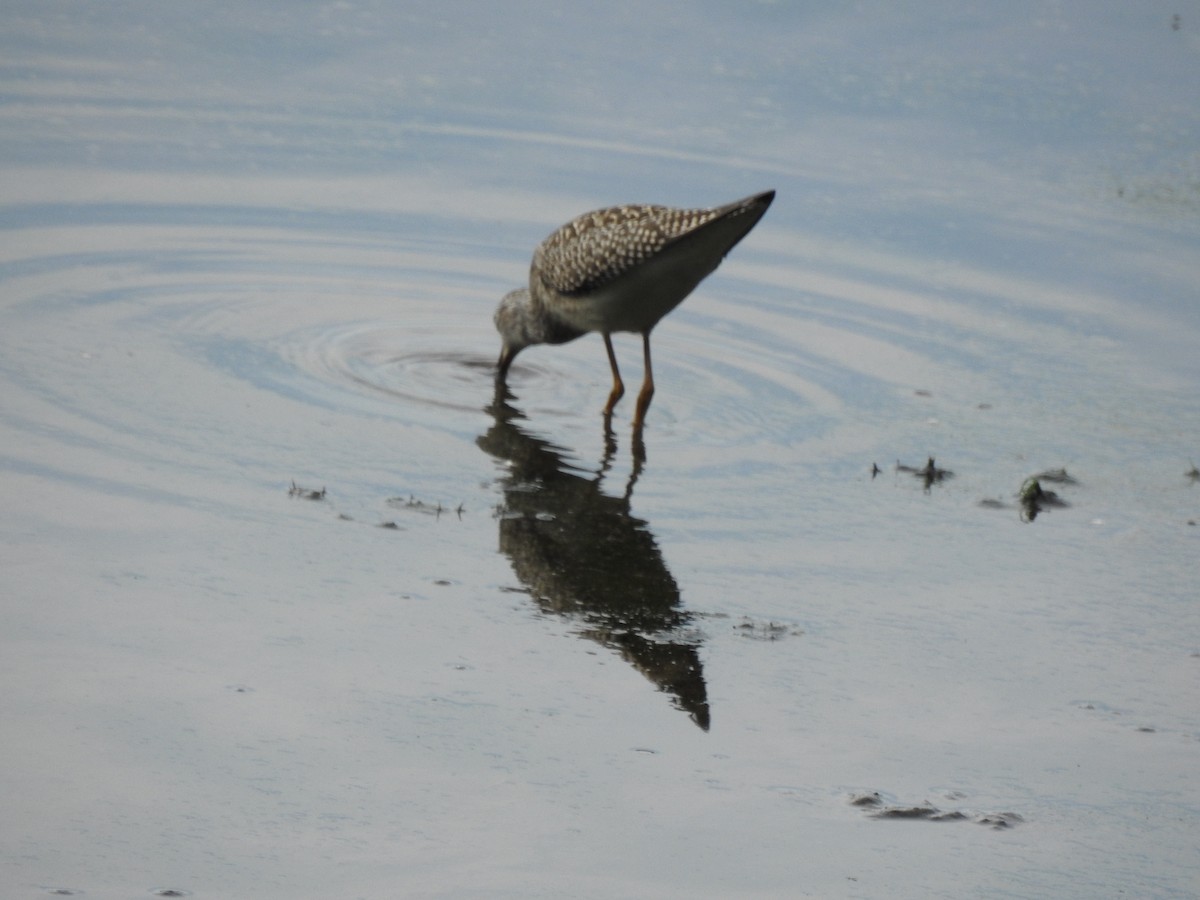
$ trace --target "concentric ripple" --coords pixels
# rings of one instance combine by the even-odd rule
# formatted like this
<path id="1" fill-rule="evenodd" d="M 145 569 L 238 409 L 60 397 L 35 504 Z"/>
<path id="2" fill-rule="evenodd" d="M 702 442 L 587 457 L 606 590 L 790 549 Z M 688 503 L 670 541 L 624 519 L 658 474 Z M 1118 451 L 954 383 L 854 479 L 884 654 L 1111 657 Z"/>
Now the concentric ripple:
<path id="1" fill-rule="evenodd" d="M 319 327 L 289 334 L 268 345 L 283 365 L 292 367 L 296 379 L 290 386 L 293 391 L 309 389 L 315 402 L 330 390 L 352 394 L 343 401 L 358 404 L 377 413 L 400 417 L 418 415 L 421 408 L 477 414 L 489 401 L 494 361 L 489 355 L 457 349 L 453 329 L 440 328 L 411 329 L 398 324 L 367 322 Z"/>

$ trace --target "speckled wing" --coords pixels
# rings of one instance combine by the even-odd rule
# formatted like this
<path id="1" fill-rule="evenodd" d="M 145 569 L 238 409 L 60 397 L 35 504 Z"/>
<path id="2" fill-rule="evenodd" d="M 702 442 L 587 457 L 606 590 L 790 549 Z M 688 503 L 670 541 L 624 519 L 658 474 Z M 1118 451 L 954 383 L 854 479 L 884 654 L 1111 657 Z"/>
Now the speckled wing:
<path id="1" fill-rule="evenodd" d="M 582 296 L 609 284 L 661 252 L 673 242 L 722 215 L 726 209 L 678 209 L 656 205 L 626 205 L 599 210 L 579 216 L 550 235 L 534 252 L 533 268 L 548 288 L 567 296 Z"/>

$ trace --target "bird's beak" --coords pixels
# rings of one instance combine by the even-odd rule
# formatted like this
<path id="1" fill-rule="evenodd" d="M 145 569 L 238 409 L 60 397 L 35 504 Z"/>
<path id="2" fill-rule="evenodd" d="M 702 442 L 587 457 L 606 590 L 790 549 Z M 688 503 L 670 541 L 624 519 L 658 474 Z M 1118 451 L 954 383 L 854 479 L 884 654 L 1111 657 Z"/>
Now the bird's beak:
<path id="1" fill-rule="evenodd" d="M 502 381 L 506 378 L 507 372 L 512 362 L 516 355 L 516 351 L 511 348 L 507 343 L 502 348 L 496 367 L 496 376 L 498 380 Z"/>

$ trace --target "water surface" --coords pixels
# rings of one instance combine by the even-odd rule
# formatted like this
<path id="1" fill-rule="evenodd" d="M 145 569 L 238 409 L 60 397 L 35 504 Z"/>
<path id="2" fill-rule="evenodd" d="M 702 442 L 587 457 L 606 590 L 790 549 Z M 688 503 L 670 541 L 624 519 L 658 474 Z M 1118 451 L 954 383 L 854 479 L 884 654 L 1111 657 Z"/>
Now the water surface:
<path id="1" fill-rule="evenodd" d="M 0 882 L 9 896 L 392 896 L 1187 896 L 1199 888 L 1200 638 L 1196 569 L 1200 416 L 1197 112 L 1200 23 L 1161 3 L 1126 12 L 1036 1 L 992 13 L 957 6 L 616 5 L 592 12 L 544 3 L 525 8 L 259 3 L 213 6 L 9 4 L 0 113 L 0 429 L 4 820 Z M 579 211 L 622 201 L 718 204 L 769 187 L 779 196 L 758 228 L 654 335 L 657 395 L 636 453 L 625 400 L 607 433 L 599 415 L 610 385 L 600 339 L 525 351 L 497 394 L 492 308 L 524 276 L 536 242 Z M 1031 518 L 1017 498 L 1028 477 L 1064 468 L 1071 481 L 1042 480 L 1067 504 Z M 640 380 L 638 340 L 616 339 L 627 382 Z M 931 459 L 950 475 L 931 484 L 911 473 Z"/>

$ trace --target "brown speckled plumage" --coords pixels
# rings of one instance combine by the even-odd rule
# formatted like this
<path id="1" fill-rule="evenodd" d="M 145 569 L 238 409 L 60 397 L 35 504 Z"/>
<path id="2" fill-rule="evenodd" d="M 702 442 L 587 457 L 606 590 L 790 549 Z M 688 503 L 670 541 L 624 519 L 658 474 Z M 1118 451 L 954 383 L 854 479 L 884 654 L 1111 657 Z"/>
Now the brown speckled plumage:
<path id="1" fill-rule="evenodd" d="M 680 303 L 760 219 L 774 198 L 773 190 L 723 206 L 709 209 L 679 209 L 655 205 L 625 205 L 593 211 L 577 217 L 548 236 L 534 252 L 528 287 L 511 292 L 501 301 L 494 319 L 504 342 L 498 365 L 498 378 L 503 380 L 514 357 L 525 347 L 540 343 L 561 344 L 594 330 L 603 336 L 615 382 L 604 414 L 609 415 L 624 390 L 610 340 L 612 332 L 627 331 L 643 334 L 645 376 L 633 424 L 639 429 L 654 389 L 650 363 L 649 334 L 658 321 Z"/>
<path id="2" fill-rule="evenodd" d="M 584 295 L 613 281 L 658 253 L 671 241 L 717 218 L 721 211 L 714 209 L 678 209 L 654 205 L 626 205 L 599 210 L 579 216 L 550 235 L 535 251 L 532 266 L 545 283 L 559 293 L 574 296 Z"/>

